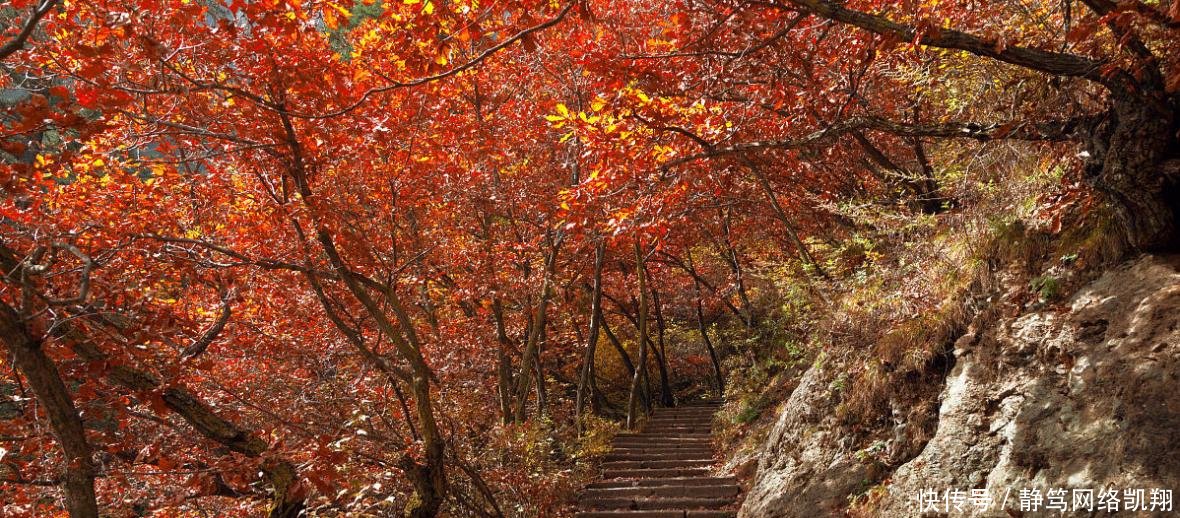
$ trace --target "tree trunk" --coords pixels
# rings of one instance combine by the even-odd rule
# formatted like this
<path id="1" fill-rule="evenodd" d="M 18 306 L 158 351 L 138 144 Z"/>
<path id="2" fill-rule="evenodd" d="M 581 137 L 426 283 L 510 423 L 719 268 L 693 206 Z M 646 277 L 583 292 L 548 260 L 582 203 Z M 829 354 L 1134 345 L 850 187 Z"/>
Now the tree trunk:
<path id="1" fill-rule="evenodd" d="M 811 254 L 805 243 L 803 242 L 786 212 L 778 200 L 777 195 L 769 181 L 758 165 L 748 157 L 742 156 L 742 160 L 754 176 L 758 184 L 762 188 L 770 203 L 774 213 L 783 226 L 787 238 L 794 247 L 804 265 L 811 267 L 820 278 L 828 279 L 827 273 Z"/>
<path id="2" fill-rule="evenodd" d="M 599 311 L 599 318 L 603 331 L 618 354 L 628 373 L 628 377 L 634 376 L 636 369 L 634 364 L 626 350 L 622 345 L 619 339 L 610 328 L 609 324 L 604 317 L 600 306 Z"/>
<path id="3" fill-rule="evenodd" d="M 683 270 L 691 276 L 694 280 L 702 285 L 711 292 L 717 293 L 717 289 L 692 266 L 691 261 L 687 263 L 673 255 L 663 251 L 662 254 L 666 258 L 669 263 Z M 745 324 L 747 320 L 745 314 L 741 311 L 730 301 L 728 297 L 719 297 L 720 302 L 737 318 Z M 719 245 L 717 240 L 709 236 L 710 239 L 717 248 L 722 248 L 723 245 Z M 708 231 L 703 225 L 702 230 Z M 724 251 L 720 255 L 725 256 Z"/>
<path id="4" fill-rule="evenodd" d="M 414 462 L 410 468 L 417 471 L 417 476 L 411 478 L 415 487 L 414 502 L 408 505 L 405 514 L 412 518 L 432 518 L 437 515 L 446 495 L 445 460 L 444 444 L 433 416 L 429 383 L 429 373 L 415 370 L 412 378 L 411 387 L 420 425 L 424 454 L 424 462 Z"/>
<path id="5" fill-rule="evenodd" d="M 86 437 L 82 421 L 70 394 L 54 363 L 44 352 L 41 341 L 33 336 L 25 326 L 20 315 L 9 305 L 0 303 L 0 337 L 11 354 L 17 367 L 24 376 L 47 417 L 51 428 L 62 450 L 65 463 L 63 467 L 62 482 L 65 505 L 71 518 L 95 518 L 99 516 L 94 483 L 96 472 L 92 456 L 92 449 Z"/>
<path id="6" fill-rule="evenodd" d="M 534 360 L 535 370 L 535 374 L 537 379 L 536 388 L 536 407 L 537 415 L 542 417 L 547 416 L 547 392 L 546 381 L 543 367 L 540 361 L 540 354 L 538 354 L 538 358 Z"/>
<path id="7" fill-rule="evenodd" d="M 305 208 L 309 209 L 315 229 L 315 237 L 333 269 L 378 328 L 410 368 L 410 386 L 419 423 L 423 452 L 421 463 L 415 460 L 404 468 L 416 470 L 417 476 L 413 477 L 415 493 L 404 510 L 404 514 L 414 518 L 429 518 L 435 516 L 445 499 L 446 491 L 444 444 L 434 416 L 430 386 L 432 372 L 423 355 L 421 343 L 412 320 L 406 311 L 393 285 L 379 283 L 351 269 L 338 248 L 324 221 L 317 216 L 318 212 L 311 202 L 313 196 L 303 156 L 302 146 L 290 117 L 286 112 L 280 112 L 280 119 L 291 156 L 288 172 L 295 183 Z M 397 325 L 393 323 L 383 308 L 370 293 L 370 289 L 377 290 L 396 317 Z M 363 285 L 361 279 L 367 279 Z"/>
<path id="8" fill-rule="evenodd" d="M 141 393 L 159 391 L 165 406 L 179 415 L 202 436 L 220 444 L 230 451 L 254 458 L 262 457 L 269 449 L 268 444 L 257 435 L 218 415 L 212 408 L 183 386 L 175 385 L 164 386 L 158 379 L 146 372 L 115 363 L 107 373 L 107 382 Z M 269 518 L 294 518 L 304 511 L 305 505 L 301 493 L 291 491 L 298 480 L 298 474 L 293 463 L 276 455 L 261 465 L 263 475 L 272 488 Z M 109 356 L 105 353 L 83 333 L 67 323 L 58 327 L 74 353 L 87 362 L 104 364 L 110 361 Z"/>
<path id="9" fill-rule="evenodd" d="M 1176 114 L 1180 107 L 1180 95 L 1173 95 L 1169 102 L 1142 98 L 1138 96 L 1116 102 L 1107 119 L 1096 128 L 1089 142 L 1089 158 L 1086 165 L 1086 178 L 1112 202 L 1120 223 L 1126 230 L 1129 244 L 1140 250 L 1157 251 L 1174 249 L 1177 244 L 1177 207 L 1180 202 L 1180 122 Z"/>
<path id="10" fill-rule="evenodd" d="M 639 344 L 639 356 L 637 369 L 632 379 L 628 400 L 626 425 L 627 429 L 632 429 L 637 423 L 636 409 L 642 382 L 646 381 L 648 348 L 646 339 L 647 333 L 647 295 L 646 276 L 644 272 L 644 253 L 640 242 L 637 238 L 634 247 L 638 280 L 639 302 L 638 314 Z M 647 409 L 645 404 L 645 414 Z"/>
<path id="11" fill-rule="evenodd" d="M 704 318 L 702 295 L 700 283 L 694 280 L 695 310 L 698 330 L 709 355 L 713 367 L 717 390 L 717 397 L 723 397 L 725 385 L 717 354 L 708 333 Z M 687 257 L 690 267 L 692 264 L 691 252 Z"/>
<path id="12" fill-rule="evenodd" d="M 529 392 L 531 388 L 533 364 L 538 355 L 539 346 L 547 315 L 547 307 L 550 297 L 552 279 L 555 273 L 556 258 L 562 241 L 562 237 L 557 237 L 547 255 L 542 277 L 541 293 L 536 312 L 522 355 L 516 389 L 516 398 L 514 410 L 514 417 L 517 422 L 524 422 L 526 415 L 525 410 Z"/>
<path id="13" fill-rule="evenodd" d="M 582 362 L 583 362 L 575 400 L 575 420 L 577 431 L 581 434 L 582 428 L 581 414 L 587 390 L 593 392 L 594 360 L 599 336 L 602 290 L 602 274 L 605 251 L 605 240 L 598 238 L 595 248 L 595 256 L 593 286 L 591 297 L 591 304 L 589 328 Z"/>
<path id="14" fill-rule="evenodd" d="M 422 355 L 421 344 L 410 317 L 401 302 L 400 298 L 391 286 L 383 286 L 381 293 L 397 320 L 396 327 L 367 289 L 357 279 L 360 275 L 349 269 L 327 230 L 317 222 L 317 238 L 331 264 L 355 299 L 359 302 L 410 368 L 410 379 L 409 384 L 414 401 L 423 448 L 422 462 L 406 460 L 403 469 L 413 472 L 412 481 L 415 487 L 415 493 L 405 509 L 405 514 L 413 518 L 428 518 L 436 516 L 445 499 L 446 487 L 443 440 L 434 417 L 430 387 L 431 370 Z M 310 198 L 310 191 L 305 191 L 304 199 Z"/>
<path id="15" fill-rule="evenodd" d="M 512 392 L 513 376 L 509 351 L 511 347 L 511 343 L 506 331 L 505 327 L 502 301 L 498 297 L 493 300 L 492 306 L 493 316 L 495 323 L 498 344 L 497 357 L 497 385 L 502 423 L 507 424 L 512 421 L 513 413 L 512 406 L 513 396 Z"/>
<path id="16" fill-rule="evenodd" d="M 652 301 L 654 305 L 657 326 L 658 348 L 659 352 L 657 356 L 660 377 L 661 391 L 660 399 L 661 403 L 664 407 L 673 407 L 675 403 L 670 384 L 670 379 L 666 352 L 665 335 L 665 323 L 663 318 L 661 301 L 659 297 L 659 292 L 653 285 L 651 288 Z"/>
<path id="17" fill-rule="evenodd" d="M 724 238 L 723 242 L 725 249 L 722 255 L 725 261 L 729 266 L 734 276 L 738 295 L 742 305 L 742 320 L 747 329 L 753 328 L 755 324 L 752 305 L 748 297 L 743 274 L 737 251 L 731 239 L 730 213 L 727 209 L 722 216 Z"/>

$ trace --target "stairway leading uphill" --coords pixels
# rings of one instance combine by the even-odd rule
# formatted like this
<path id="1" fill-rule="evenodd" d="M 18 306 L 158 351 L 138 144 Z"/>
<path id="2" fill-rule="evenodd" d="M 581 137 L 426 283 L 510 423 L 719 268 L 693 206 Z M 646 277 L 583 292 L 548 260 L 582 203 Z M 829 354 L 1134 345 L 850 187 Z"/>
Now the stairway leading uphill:
<path id="1" fill-rule="evenodd" d="M 613 448 L 604 461 L 602 481 L 588 484 L 580 495 L 578 518 L 732 518 L 737 515 L 733 507 L 740 490 L 734 477 L 717 477 L 712 474 L 714 462 L 710 424 L 721 403 L 707 402 L 698 404 L 655 410 L 641 433 L 620 433 L 613 442 Z"/>

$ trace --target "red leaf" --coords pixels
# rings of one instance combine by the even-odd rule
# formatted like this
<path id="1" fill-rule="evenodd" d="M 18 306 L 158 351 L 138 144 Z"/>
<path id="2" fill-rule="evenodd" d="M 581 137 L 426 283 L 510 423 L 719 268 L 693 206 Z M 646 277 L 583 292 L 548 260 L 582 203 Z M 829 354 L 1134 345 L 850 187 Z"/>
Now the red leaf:
<path id="1" fill-rule="evenodd" d="M 97 109 L 99 105 L 98 101 L 100 93 L 98 89 L 88 86 L 80 86 L 75 89 L 75 94 L 78 104 L 85 108 L 92 109 Z"/>

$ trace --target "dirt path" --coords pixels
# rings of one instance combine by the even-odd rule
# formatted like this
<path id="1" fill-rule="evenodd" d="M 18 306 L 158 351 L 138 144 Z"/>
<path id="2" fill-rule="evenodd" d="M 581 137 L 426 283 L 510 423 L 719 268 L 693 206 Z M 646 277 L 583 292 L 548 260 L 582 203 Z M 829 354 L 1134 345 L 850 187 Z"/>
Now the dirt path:
<path id="1" fill-rule="evenodd" d="M 712 402 L 668 409 L 657 409 L 641 433 L 623 433 L 618 435 L 603 465 L 603 480 L 586 486 L 580 496 L 578 518 L 732 518 L 737 515 L 733 507 L 740 488 L 733 477 L 716 477 L 713 473 L 715 461 L 712 444 L 711 423 L 720 403 Z"/>

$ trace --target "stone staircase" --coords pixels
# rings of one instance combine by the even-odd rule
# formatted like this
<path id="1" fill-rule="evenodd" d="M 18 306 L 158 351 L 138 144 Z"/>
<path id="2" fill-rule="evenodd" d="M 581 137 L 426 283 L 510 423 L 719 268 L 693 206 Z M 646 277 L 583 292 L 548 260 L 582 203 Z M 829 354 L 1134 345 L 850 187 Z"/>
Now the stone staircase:
<path id="1" fill-rule="evenodd" d="M 715 462 L 712 445 L 711 426 L 713 416 L 720 406 L 718 401 L 655 410 L 641 433 L 620 433 L 613 442 L 613 450 L 604 460 L 602 481 L 588 484 L 580 494 L 577 518 L 731 518 L 736 517 L 735 502 L 740 489 L 734 477 L 715 477 L 712 472 Z"/>

